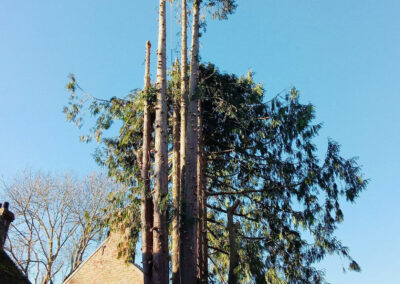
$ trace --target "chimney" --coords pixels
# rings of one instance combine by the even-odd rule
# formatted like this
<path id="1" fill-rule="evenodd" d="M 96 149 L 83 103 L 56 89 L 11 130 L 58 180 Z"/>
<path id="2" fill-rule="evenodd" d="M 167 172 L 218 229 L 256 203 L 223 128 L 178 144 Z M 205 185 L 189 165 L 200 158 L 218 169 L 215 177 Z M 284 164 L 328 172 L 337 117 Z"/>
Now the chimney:
<path id="1" fill-rule="evenodd" d="M 9 206 L 9 202 L 4 202 L 3 206 L 0 202 L 0 250 L 3 250 L 7 235 L 10 223 L 15 220 L 14 214 L 8 210 Z"/>

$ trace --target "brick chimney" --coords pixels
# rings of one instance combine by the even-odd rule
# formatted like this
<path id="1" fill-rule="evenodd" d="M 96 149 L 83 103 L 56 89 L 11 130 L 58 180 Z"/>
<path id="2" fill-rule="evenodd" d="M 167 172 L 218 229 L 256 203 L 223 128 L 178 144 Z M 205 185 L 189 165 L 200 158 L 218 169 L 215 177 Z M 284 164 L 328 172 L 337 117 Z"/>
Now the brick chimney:
<path id="1" fill-rule="evenodd" d="M 10 223 L 15 220 L 14 214 L 8 210 L 9 206 L 9 202 L 4 202 L 4 205 L 0 203 L 0 250 L 3 250 L 9 227 Z"/>

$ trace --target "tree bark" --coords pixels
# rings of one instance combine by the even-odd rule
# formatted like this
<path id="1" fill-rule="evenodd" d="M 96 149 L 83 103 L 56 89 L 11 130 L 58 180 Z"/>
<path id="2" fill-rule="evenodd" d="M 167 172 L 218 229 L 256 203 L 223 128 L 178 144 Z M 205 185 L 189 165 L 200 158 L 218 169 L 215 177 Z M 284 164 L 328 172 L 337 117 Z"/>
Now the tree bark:
<path id="1" fill-rule="evenodd" d="M 207 244 L 208 246 L 207 237 L 207 221 L 206 200 L 207 196 L 206 194 L 205 179 L 204 172 L 206 164 L 204 153 L 204 145 L 203 140 L 201 106 L 201 102 L 199 99 L 198 104 L 198 140 L 198 155 L 197 159 L 198 167 L 197 187 L 198 205 L 198 221 L 197 236 L 198 244 L 197 242 L 198 250 L 198 275 L 199 283 L 208 283 L 208 255 Z"/>
<path id="2" fill-rule="evenodd" d="M 202 151 L 201 146 L 202 148 L 201 137 L 201 121 L 200 112 L 201 114 L 200 105 L 200 99 L 198 102 L 198 137 L 197 160 L 197 194 L 196 192 L 197 198 L 197 206 L 198 210 L 197 213 L 198 214 L 197 219 L 197 234 L 196 238 L 197 244 L 197 277 L 200 281 L 198 282 L 201 283 L 202 265 L 201 266 L 202 256 L 202 252 L 203 252 L 202 248 L 203 244 L 202 235 L 202 219 L 203 221 L 202 214 L 202 184 L 203 180 L 202 175 Z"/>
<path id="3" fill-rule="evenodd" d="M 179 283 L 179 218 L 180 196 L 180 131 L 180 127 L 179 94 L 173 94 L 173 116 L 172 120 L 173 126 L 172 136 L 173 144 L 173 154 L 172 177 L 172 198 L 173 202 L 172 231 L 172 280 L 174 284 Z M 179 63 L 177 59 L 174 69 L 179 73 Z"/>
<path id="4" fill-rule="evenodd" d="M 229 237 L 229 267 L 228 284 L 237 284 L 238 282 L 238 275 L 235 271 L 239 264 L 239 257 L 237 247 L 237 230 L 238 224 L 233 222 L 233 216 L 236 209 L 239 205 L 241 200 L 237 200 L 232 207 L 228 208 L 227 213 L 228 222 L 227 226 Z"/>
<path id="5" fill-rule="evenodd" d="M 208 283 L 208 248 L 207 227 L 207 205 L 206 207 L 207 201 L 207 197 L 205 189 L 205 186 L 204 186 L 202 198 L 203 198 L 202 207 L 202 250 L 201 269 L 201 273 L 202 271 L 201 278 L 202 279 L 201 283 Z"/>
<path id="6" fill-rule="evenodd" d="M 160 0 L 159 9 L 159 27 L 157 57 L 157 94 L 156 109 L 155 132 L 155 163 L 154 174 L 155 178 L 154 193 L 154 216 L 153 239 L 153 283 L 168 283 L 169 278 L 168 251 L 168 229 L 167 225 L 168 185 L 168 164 L 167 141 L 167 114 L 166 91 L 166 0 Z"/>
<path id="7" fill-rule="evenodd" d="M 187 125 L 186 121 L 187 103 L 188 98 L 187 89 L 188 82 L 187 69 L 187 15 L 186 0 L 182 0 L 182 17 L 181 52 L 181 107 L 180 111 L 181 117 L 180 147 L 180 157 L 181 179 L 181 189 L 184 185 L 184 170 L 186 162 L 186 129 Z"/>
<path id="8" fill-rule="evenodd" d="M 148 99 L 145 97 L 144 104 L 143 140 L 142 159 L 141 179 L 143 184 L 141 195 L 141 221 L 142 225 L 141 229 L 142 233 L 141 235 L 142 239 L 142 263 L 144 279 L 144 284 L 152 284 L 152 268 L 153 262 L 152 258 L 153 250 L 153 235 L 152 231 L 153 225 L 153 202 L 150 189 L 150 179 L 149 175 L 150 167 L 150 156 L 151 130 L 151 116 Z M 144 90 L 146 97 L 148 93 L 151 84 L 150 79 L 150 51 L 151 45 L 149 41 L 146 42 L 146 58 L 145 77 L 144 79 L 145 83 Z"/>
<path id="9" fill-rule="evenodd" d="M 200 0 L 194 0 L 193 5 L 193 18 L 192 37 L 191 56 L 190 71 L 189 94 L 189 106 L 187 115 L 188 119 L 187 123 L 186 156 L 185 175 L 184 180 L 185 186 L 182 195 L 182 221 L 181 242 L 182 246 L 180 258 L 180 266 L 186 268 L 181 270 L 181 283 L 197 283 L 197 243 L 196 239 L 197 235 L 197 184 L 197 170 L 198 134 L 198 96 L 197 92 L 198 86 L 198 75 L 199 64 L 198 60 L 199 48 L 199 24 Z"/>
<path id="10" fill-rule="evenodd" d="M 198 248 L 197 257 L 198 275 L 199 283 L 208 283 L 207 262 L 207 240 L 205 235 L 207 223 L 207 213 L 205 209 L 204 205 L 206 201 L 204 173 L 205 162 L 204 155 L 204 149 L 202 127 L 201 102 L 199 99 L 198 104 L 198 143 L 197 164 L 198 168 L 197 173 L 197 185 L 198 207 L 198 216 L 197 239 L 197 250 Z"/>
<path id="11" fill-rule="evenodd" d="M 187 74 L 187 9 L 186 0 L 182 0 L 181 7 L 181 57 L 181 76 L 180 111 L 180 145 L 179 154 L 180 158 L 179 165 L 179 175 L 180 181 L 178 196 L 179 194 L 178 207 L 178 224 L 181 222 L 181 206 L 182 192 L 185 185 L 184 179 L 186 159 L 186 128 L 187 94 L 187 87 L 188 83 Z M 174 242 L 174 235 L 173 238 L 172 271 L 172 280 L 173 284 L 180 284 L 180 264 L 179 266 L 180 258 L 180 227 L 173 227 L 173 233 L 178 237 Z"/>

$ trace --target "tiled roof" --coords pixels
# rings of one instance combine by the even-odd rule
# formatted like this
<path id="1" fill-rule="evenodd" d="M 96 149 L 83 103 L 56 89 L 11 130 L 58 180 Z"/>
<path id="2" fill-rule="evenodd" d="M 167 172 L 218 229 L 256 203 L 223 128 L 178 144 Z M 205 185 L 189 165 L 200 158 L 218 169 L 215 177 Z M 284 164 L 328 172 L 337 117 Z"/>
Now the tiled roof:
<path id="1" fill-rule="evenodd" d="M 7 253 L 2 250 L 0 250 L 0 284 L 32 284 L 18 268 L 16 265 L 7 254 Z"/>

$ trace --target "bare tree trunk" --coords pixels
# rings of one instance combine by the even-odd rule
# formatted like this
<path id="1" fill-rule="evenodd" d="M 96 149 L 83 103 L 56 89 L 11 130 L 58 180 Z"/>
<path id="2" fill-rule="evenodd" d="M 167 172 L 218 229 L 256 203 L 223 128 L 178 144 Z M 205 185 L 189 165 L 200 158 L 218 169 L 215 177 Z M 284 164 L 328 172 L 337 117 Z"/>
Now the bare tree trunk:
<path id="1" fill-rule="evenodd" d="M 198 155 L 197 159 L 198 167 L 197 187 L 198 205 L 198 219 L 197 238 L 198 260 L 197 259 L 198 267 L 198 275 L 199 283 L 208 283 L 207 260 L 208 262 L 206 227 L 207 229 L 207 223 L 206 200 L 204 168 L 205 167 L 204 150 L 202 127 L 201 105 L 201 101 L 199 99 L 198 106 L 198 140 Z"/>
<path id="2" fill-rule="evenodd" d="M 203 222 L 202 213 L 202 188 L 203 190 L 202 181 L 203 183 L 202 172 L 202 141 L 201 128 L 202 126 L 200 112 L 201 114 L 200 104 L 200 100 L 198 100 L 198 138 L 197 161 L 197 201 L 198 213 L 197 234 L 196 238 L 197 242 L 197 278 L 201 280 L 201 276 L 202 272 L 201 268 L 202 252 L 202 248 L 203 244 L 202 239 L 202 220 Z"/>
<path id="3" fill-rule="evenodd" d="M 182 30 L 181 33 L 181 79 L 180 114 L 180 125 L 179 160 L 179 178 L 178 205 L 177 210 L 178 226 L 173 225 L 173 236 L 172 245 L 173 249 L 172 256 L 172 284 L 180 284 L 180 264 L 179 266 L 180 258 L 180 227 L 179 225 L 181 221 L 180 214 L 181 216 L 181 204 L 182 192 L 185 185 L 184 179 L 184 175 L 186 160 L 186 119 L 187 97 L 187 88 L 188 82 L 187 73 L 187 9 L 186 0 L 182 0 L 181 21 Z"/>
<path id="4" fill-rule="evenodd" d="M 201 270 L 201 283 L 208 283 L 208 248 L 207 227 L 207 197 L 205 185 L 205 181 L 203 179 L 202 204 L 202 249 Z M 204 155 L 203 157 L 203 163 L 205 160 Z"/>
<path id="5" fill-rule="evenodd" d="M 182 221 L 181 241 L 182 245 L 180 259 L 181 267 L 185 267 L 181 272 L 181 283 L 196 283 L 197 279 L 197 243 L 196 239 L 197 235 L 197 183 L 197 170 L 198 132 L 198 96 L 197 92 L 198 86 L 198 75 L 199 64 L 198 60 L 199 48 L 199 24 L 200 0 L 194 0 L 193 5 L 193 21 L 192 36 L 191 59 L 190 73 L 189 92 L 189 102 L 187 128 L 186 150 L 187 152 L 185 170 L 185 186 L 182 195 Z"/>
<path id="6" fill-rule="evenodd" d="M 168 256 L 168 229 L 167 225 L 168 185 L 168 164 L 167 141 L 167 114 L 166 91 L 166 0 L 160 0 L 159 9 L 159 30 L 157 56 L 157 94 L 156 109 L 155 132 L 155 167 L 154 174 L 155 178 L 154 193 L 154 216 L 153 239 L 153 283 L 168 283 L 169 273 Z"/>
<path id="7" fill-rule="evenodd" d="M 152 231 L 153 225 L 153 203 L 150 188 L 150 179 L 149 175 L 150 165 L 150 159 L 151 127 L 151 115 L 148 100 L 146 96 L 144 104 L 143 140 L 141 178 L 143 183 L 141 195 L 141 211 L 142 235 L 141 233 L 142 241 L 142 261 L 144 280 L 144 284 L 148 284 L 152 283 L 152 268 L 153 262 L 152 258 L 153 248 L 153 235 Z M 145 85 L 144 90 L 146 95 L 151 85 L 150 78 L 150 51 L 151 45 L 149 41 L 146 42 L 146 56 L 145 79 L 144 77 Z"/>
<path id="8" fill-rule="evenodd" d="M 173 154 L 172 177 L 172 197 L 173 201 L 172 232 L 172 280 L 174 284 L 179 282 L 179 276 L 178 272 L 179 264 L 179 218 L 180 196 L 180 130 L 180 110 L 179 106 L 180 102 L 179 98 L 179 94 L 173 94 L 173 119 L 172 117 L 173 129 L 172 137 L 173 143 Z M 179 63 L 177 58 L 175 63 L 174 70 L 179 71 Z"/>
<path id="9" fill-rule="evenodd" d="M 234 223 L 233 220 L 233 216 L 236 209 L 239 205 L 241 200 L 237 200 L 232 207 L 228 208 L 227 213 L 228 222 L 227 226 L 229 237 L 229 274 L 228 283 L 231 284 L 237 284 L 238 282 L 238 273 L 234 271 L 238 267 L 239 263 L 239 257 L 237 247 L 237 236 L 236 238 L 238 224 Z"/>

